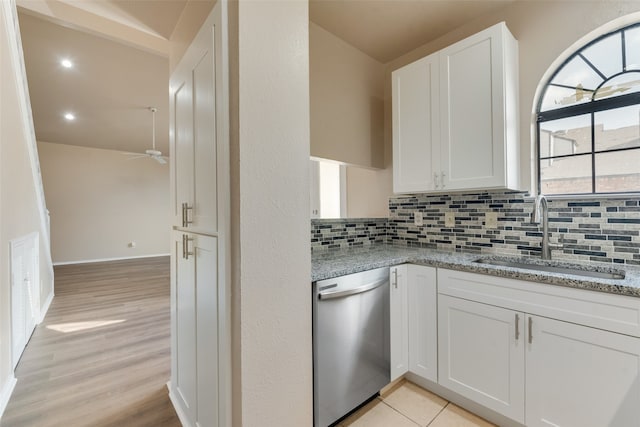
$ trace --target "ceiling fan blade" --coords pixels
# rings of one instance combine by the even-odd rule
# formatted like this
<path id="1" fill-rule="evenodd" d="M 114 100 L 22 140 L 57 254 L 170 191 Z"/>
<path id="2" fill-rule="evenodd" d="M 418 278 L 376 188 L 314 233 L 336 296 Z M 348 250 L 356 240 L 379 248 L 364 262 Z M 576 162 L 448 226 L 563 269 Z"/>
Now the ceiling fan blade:
<path id="1" fill-rule="evenodd" d="M 142 158 L 146 157 L 150 157 L 148 155 L 144 154 L 137 154 L 139 155 L 134 155 L 127 158 L 127 160 L 133 160 Z"/>
<path id="2" fill-rule="evenodd" d="M 156 160 L 159 164 L 167 164 L 167 162 L 163 157 L 159 156 L 152 156 L 152 158 Z"/>

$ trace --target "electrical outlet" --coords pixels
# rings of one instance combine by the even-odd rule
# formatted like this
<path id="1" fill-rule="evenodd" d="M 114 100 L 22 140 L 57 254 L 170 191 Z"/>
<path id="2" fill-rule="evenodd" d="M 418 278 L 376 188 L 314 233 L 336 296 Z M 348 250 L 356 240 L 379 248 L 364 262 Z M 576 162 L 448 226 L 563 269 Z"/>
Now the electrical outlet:
<path id="1" fill-rule="evenodd" d="M 455 213 L 453 212 L 445 212 L 445 227 L 449 227 L 450 228 L 455 227 Z"/>
<path id="2" fill-rule="evenodd" d="M 135 248 L 136 246 L 136 242 L 132 241 L 133 242 L 129 242 L 127 246 L 130 248 Z"/>
<path id="3" fill-rule="evenodd" d="M 485 215 L 485 228 L 488 229 L 496 229 L 498 228 L 497 219 L 497 212 L 487 212 Z"/>
<path id="4" fill-rule="evenodd" d="M 423 213 L 421 212 L 416 211 L 415 213 L 414 211 L 414 225 L 419 226 L 423 226 Z"/>

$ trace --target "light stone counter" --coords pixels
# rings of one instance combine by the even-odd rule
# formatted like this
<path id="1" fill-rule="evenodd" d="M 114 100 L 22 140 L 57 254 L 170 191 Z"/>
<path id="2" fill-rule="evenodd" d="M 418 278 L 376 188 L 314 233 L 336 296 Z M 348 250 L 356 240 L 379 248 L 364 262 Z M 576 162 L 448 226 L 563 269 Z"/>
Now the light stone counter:
<path id="1" fill-rule="evenodd" d="M 428 249 L 378 244 L 363 247 L 313 252 L 312 257 L 312 281 L 322 280 L 381 267 L 410 263 L 477 273 L 522 280 L 624 295 L 636 297 L 640 297 L 640 268 L 621 264 L 585 263 L 554 261 L 545 261 L 531 257 L 524 258 L 504 257 L 494 255 L 452 252 Z M 487 259 L 505 259 L 545 265 L 562 266 L 579 266 L 585 270 L 616 273 L 624 271 L 625 279 L 604 279 L 525 269 L 481 264 L 474 261 L 480 258 Z"/>

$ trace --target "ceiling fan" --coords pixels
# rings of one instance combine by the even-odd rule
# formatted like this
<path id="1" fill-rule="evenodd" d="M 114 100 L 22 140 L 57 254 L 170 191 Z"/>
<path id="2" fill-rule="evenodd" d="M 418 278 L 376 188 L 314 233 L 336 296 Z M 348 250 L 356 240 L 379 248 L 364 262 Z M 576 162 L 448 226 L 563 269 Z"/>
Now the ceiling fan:
<path id="1" fill-rule="evenodd" d="M 157 107 L 150 107 L 148 108 L 152 113 L 152 148 L 145 150 L 145 153 L 129 158 L 131 160 L 140 158 L 149 157 L 155 160 L 160 164 L 166 164 L 167 162 L 165 158 L 162 155 L 161 151 L 156 149 L 155 132 L 155 114 L 157 111 Z"/>

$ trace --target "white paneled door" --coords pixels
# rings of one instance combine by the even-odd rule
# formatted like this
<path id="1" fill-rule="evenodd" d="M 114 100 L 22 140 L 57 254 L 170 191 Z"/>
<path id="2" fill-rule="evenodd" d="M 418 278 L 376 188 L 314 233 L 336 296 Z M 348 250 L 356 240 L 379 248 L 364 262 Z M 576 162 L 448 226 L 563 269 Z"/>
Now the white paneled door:
<path id="1" fill-rule="evenodd" d="M 12 347 L 12 363 L 15 368 L 35 328 L 39 314 L 40 303 L 38 234 L 34 233 L 18 239 L 12 240 L 10 244 L 11 254 L 11 293 Z"/>

